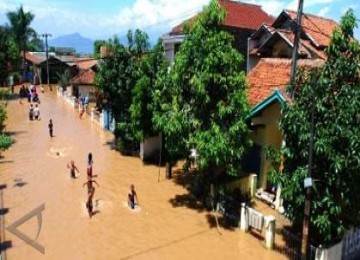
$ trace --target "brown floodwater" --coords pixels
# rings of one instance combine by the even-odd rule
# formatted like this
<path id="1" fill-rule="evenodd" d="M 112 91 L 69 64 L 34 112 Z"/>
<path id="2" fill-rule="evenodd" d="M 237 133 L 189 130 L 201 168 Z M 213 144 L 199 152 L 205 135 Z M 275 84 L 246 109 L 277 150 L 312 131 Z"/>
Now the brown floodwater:
<path id="1" fill-rule="evenodd" d="M 10 133 L 15 142 L 9 150 L 2 153 L 0 161 L 0 185 L 7 185 L 1 190 L 3 201 L 3 222 L 6 227 L 44 203 L 46 209 L 42 211 L 42 224 L 40 232 L 37 238 L 38 226 L 36 216 L 20 226 L 19 230 L 46 248 L 44 255 L 25 242 L 6 230 L 0 233 L 3 244 L 7 248 L 3 254 L 8 259 L 286 259 L 273 251 L 266 250 L 258 239 L 237 229 L 220 228 L 221 235 L 217 229 L 212 215 L 200 206 L 189 206 L 190 197 L 185 186 L 180 184 L 183 174 L 175 172 L 174 180 L 165 180 L 165 168 L 143 164 L 139 158 L 122 156 L 110 147 L 113 137 L 110 132 L 102 130 L 86 116 L 79 120 L 78 112 L 53 91 L 40 94 L 41 121 L 29 121 L 28 116 L 29 103 L 24 99 L 21 105 L 16 99 L 8 102 L 8 119 L 6 123 L 6 131 Z M 100 186 L 96 190 L 94 197 L 96 214 L 90 219 L 85 208 L 87 191 L 83 184 L 86 180 L 87 155 L 90 151 L 93 155 L 93 171 Z M 139 200 L 139 209 L 130 210 L 127 205 L 127 194 L 131 183 L 135 185 Z M 65 166 L 73 159 L 80 172 L 78 179 L 71 179 L 69 169 Z M 49 138 L 48 123 L 51 117 L 54 125 L 54 138 Z"/>

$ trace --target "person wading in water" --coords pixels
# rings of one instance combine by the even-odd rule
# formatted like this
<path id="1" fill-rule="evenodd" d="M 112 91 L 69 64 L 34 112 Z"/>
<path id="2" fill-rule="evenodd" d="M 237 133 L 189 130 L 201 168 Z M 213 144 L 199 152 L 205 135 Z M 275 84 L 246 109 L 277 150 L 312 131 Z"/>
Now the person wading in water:
<path id="1" fill-rule="evenodd" d="M 79 171 L 75 164 L 73 160 L 71 160 L 70 164 L 67 164 L 67 168 L 71 169 L 70 170 L 70 174 L 71 178 L 75 179 L 76 177 L 75 171 L 77 171 L 79 174 Z"/>

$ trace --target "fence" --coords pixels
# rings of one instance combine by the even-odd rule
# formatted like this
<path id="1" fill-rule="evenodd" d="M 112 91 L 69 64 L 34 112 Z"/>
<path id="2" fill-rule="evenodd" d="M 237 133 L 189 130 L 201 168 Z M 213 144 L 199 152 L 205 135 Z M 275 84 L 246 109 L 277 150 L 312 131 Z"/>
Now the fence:
<path id="1" fill-rule="evenodd" d="M 287 230 L 286 229 L 282 229 L 279 234 L 281 239 L 281 241 L 277 241 L 277 243 L 275 243 L 274 249 L 282 254 L 286 255 L 290 260 L 301 260 L 302 258 L 301 245 L 302 242 L 300 237 L 293 234 Z M 306 260 L 307 259 L 313 260 L 316 259 L 316 252 L 317 248 L 309 244 L 308 249 L 307 256 Z"/>

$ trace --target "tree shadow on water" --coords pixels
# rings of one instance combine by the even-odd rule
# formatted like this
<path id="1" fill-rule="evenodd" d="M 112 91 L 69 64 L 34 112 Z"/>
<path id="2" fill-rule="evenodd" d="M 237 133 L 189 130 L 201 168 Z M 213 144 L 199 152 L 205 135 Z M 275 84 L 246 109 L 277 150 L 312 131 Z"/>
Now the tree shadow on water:
<path id="1" fill-rule="evenodd" d="M 178 170 L 173 171 L 172 178 L 175 184 L 180 185 L 186 188 L 189 192 L 193 191 L 195 184 L 196 186 L 197 179 L 197 175 L 195 170 L 191 170 L 187 172 L 183 171 L 185 170 L 178 169 Z"/>
<path id="2" fill-rule="evenodd" d="M 24 134 L 29 132 L 27 131 L 21 130 L 23 131 L 5 131 L 4 133 L 10 136 L 14 136 Z"/>
<path id="3" fill-rule="evenodd" d="M 198 210 L 196 211 L 202 212 L 206 210 L 202 203 L 195 198 L 192 194 L 183 194 L 181 195 L 175 195 L 175 197 L 170 199 L 169 200 L 173 207 L 187 207 L 191 209 Z"/>
<path id="4" fill-rule="evenodd" d="M 175 197 L 170 199 L 169 200 L 173 207 L 187 207 L 198 211 L 201 212 L 205 211 L 206 209 L 202 201 L 193 191 L 196 178 L 196 175 L 194 171 L 184 172 L 182 169 L 178 169 L 174 171 L 173 170 L 172 177 L 173 182 L 184 187 L 185 187 L 188 192 L 189 193 L 179 195 L 179 194 L 175 195 Z"/>

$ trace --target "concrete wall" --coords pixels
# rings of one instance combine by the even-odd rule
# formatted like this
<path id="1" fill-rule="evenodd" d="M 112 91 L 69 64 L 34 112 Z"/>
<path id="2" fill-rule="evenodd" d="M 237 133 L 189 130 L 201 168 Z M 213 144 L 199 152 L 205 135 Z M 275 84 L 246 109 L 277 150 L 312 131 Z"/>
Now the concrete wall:
<path id="1" fill-rule="evenodd" d="M 245 194 L 250 193 L 250 195 L 252 198 L 255 194 L 257 179 L 257 175 L 255 174 L 250 174 L 248 175 L 243 177 L 237 180 L 230 182 L 226 183 L 226 187 L 229 192 L 231 192 L 238 188 L 241 190 L 242 194 Z"/>
<path id="2" fill-rule="evenodd" d="M 281 148 L 282 140 L 282 135 L 280 131 L 278 123 L 280 119 L 281 113 L 281 105 L 277 102 L 276 102 L 263 110 L 260 116 L 252 118 L 252 122 L 254 129 L 252 133 L 253 142 L 263 147 L 270 145 L 276 148 Z M 261 158 L 260 175 L 259 174 L 258 186 L 265 189 L 267 186 L 267 176 L 272 167 L 271 162 L 272 161 L 266 160 L 265 153 L 265 149 L 262 150 Z"/>
<path id="3" fill-rule="evenodd" d="M 146 139 L 144 142 L 140 143 L 140 158 L 143 160 L 145 160 L 149 158 L 155 154 L 153 153 L 157 153 L 160 151 L 162 143 L 162 139 L 160 134 L 157 136 L 151 137 Z"/>
<path id="4" fill-rule="evenodd" d="M 320 247 L 316 249 L 316 253 L 315 258 L 317 260 L 337 260 L 342 259 L 342 249 L 343 243 L 341 242 L 329 248 L 322 248 Z"/>

